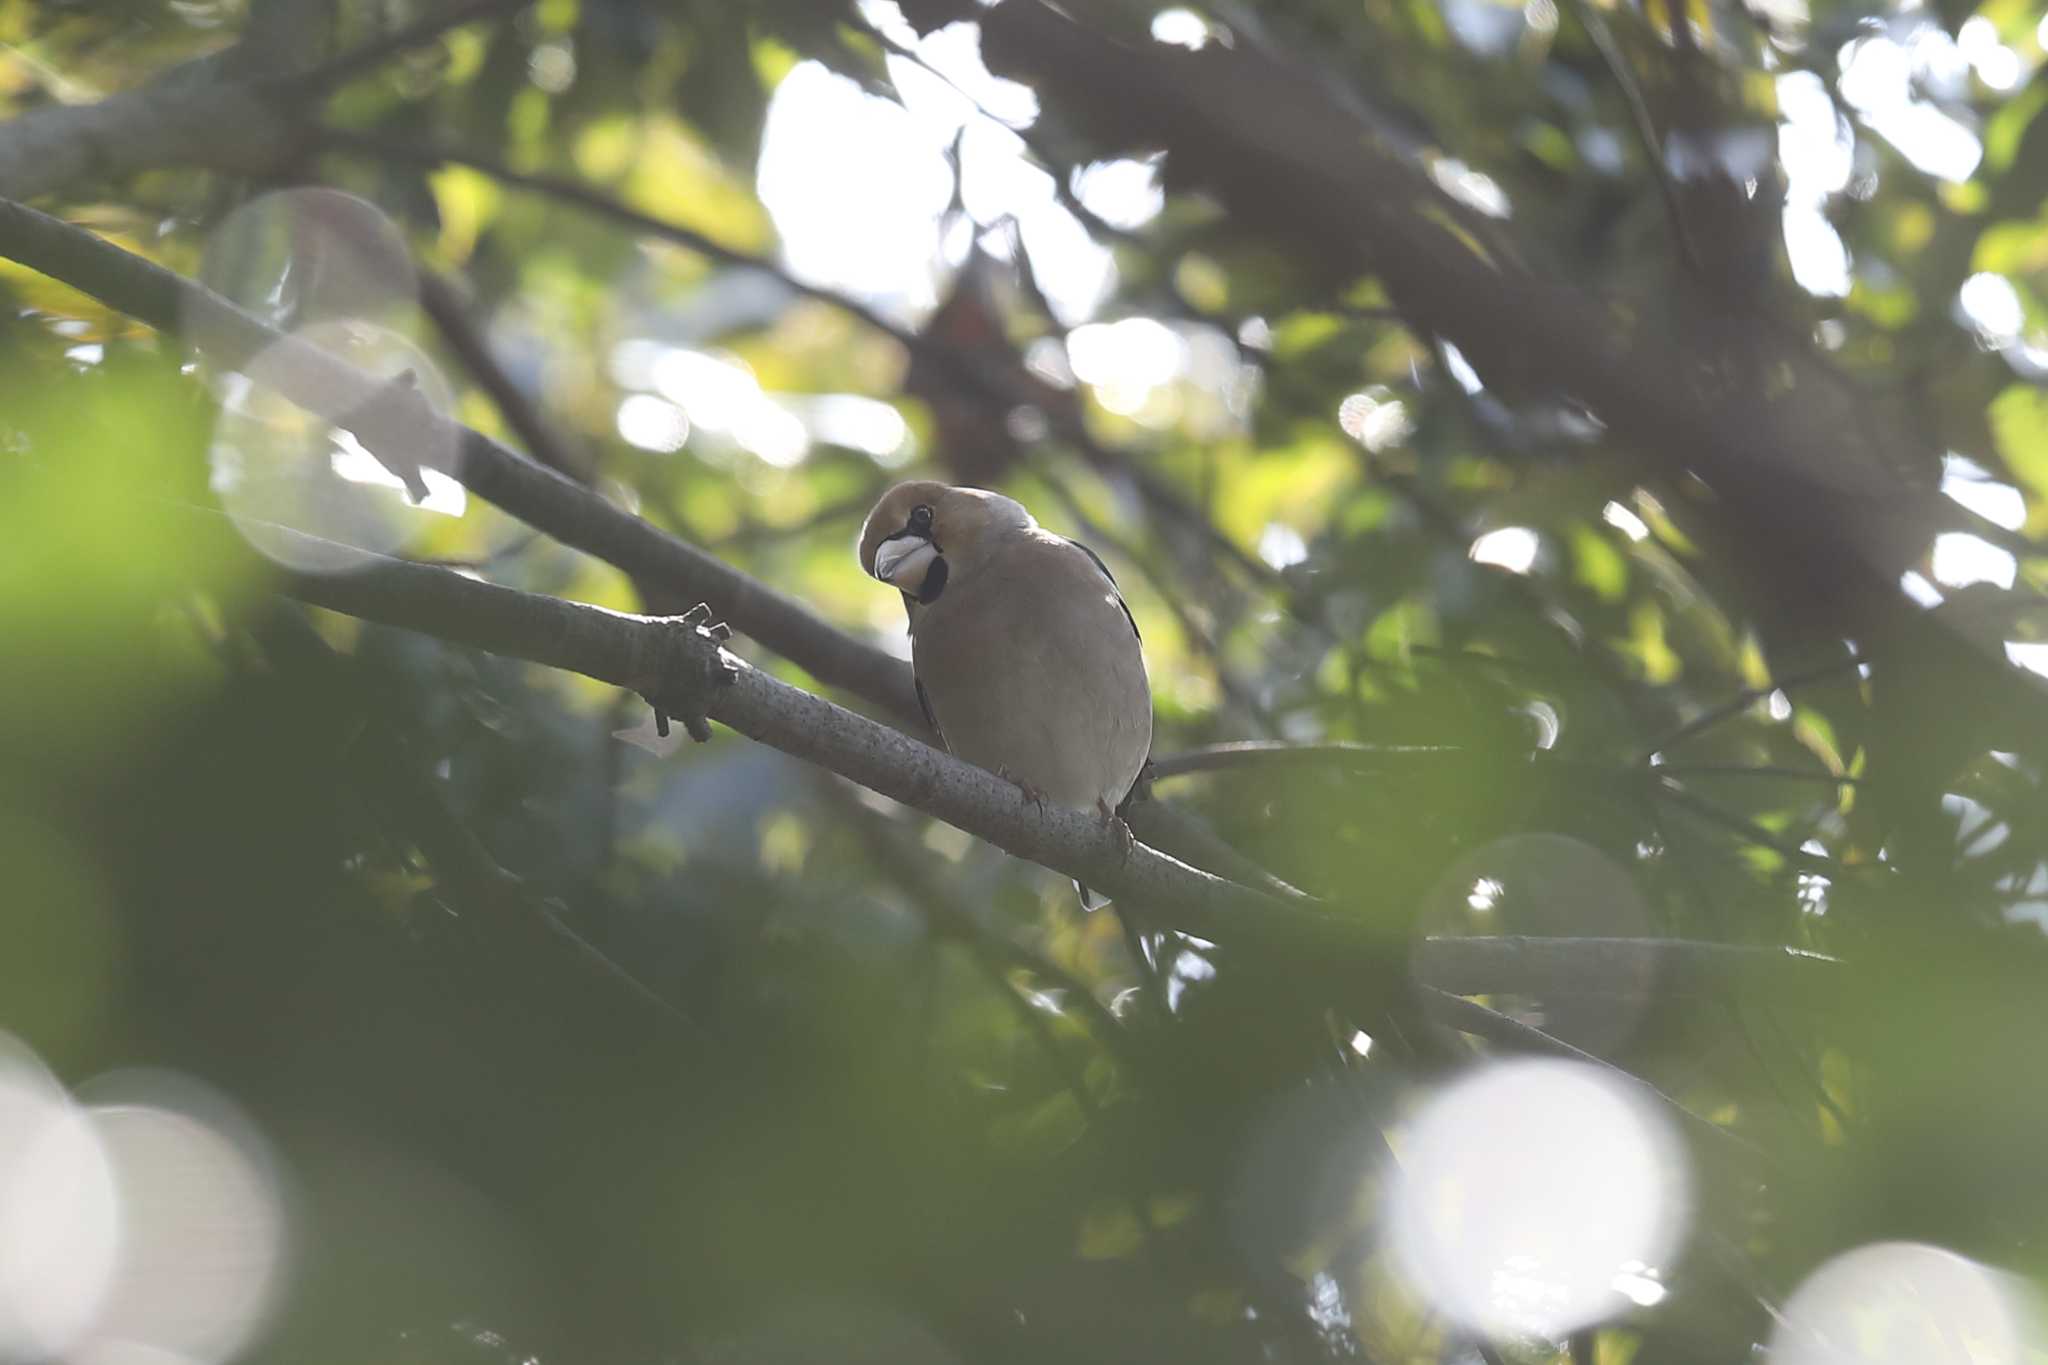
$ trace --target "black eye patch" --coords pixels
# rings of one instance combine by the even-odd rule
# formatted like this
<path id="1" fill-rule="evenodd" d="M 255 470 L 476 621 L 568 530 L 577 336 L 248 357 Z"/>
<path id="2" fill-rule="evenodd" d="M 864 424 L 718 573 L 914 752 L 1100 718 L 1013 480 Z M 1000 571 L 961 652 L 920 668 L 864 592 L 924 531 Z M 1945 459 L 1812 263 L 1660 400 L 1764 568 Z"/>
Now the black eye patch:
<path id="1" fill-rule="evenodd" d="M 916 534 L 929 536 L 933 521 L 933 509 L 928 505 L 920 504 L 913 508 L 907 523 L 907 529 Z"/>

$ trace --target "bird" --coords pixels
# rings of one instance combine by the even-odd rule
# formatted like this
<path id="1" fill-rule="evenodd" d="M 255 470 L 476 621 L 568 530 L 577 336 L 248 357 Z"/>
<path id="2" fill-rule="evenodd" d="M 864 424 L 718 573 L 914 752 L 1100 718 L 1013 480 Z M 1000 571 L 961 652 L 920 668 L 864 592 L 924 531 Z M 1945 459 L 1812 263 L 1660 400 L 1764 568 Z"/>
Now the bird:
<path id="1" fill-rule="evenodd" d="M 916 691 L 926 719 L 948 752 L 1008 779 L 1041 808 L 1047 800 L 1115 820 L 1149 757 L 1154 719 L 1140 632 L 1113 576 L 1100 557 L 1079 542 L 1043 530 L 1022 503 L 997 492 L 914 480 L 888 489 L 865 521 L 857 550 L 863 571 L 900 591 L 908 613 Z M 1083 905 L 1096 903 L 1083 886 Z"/>

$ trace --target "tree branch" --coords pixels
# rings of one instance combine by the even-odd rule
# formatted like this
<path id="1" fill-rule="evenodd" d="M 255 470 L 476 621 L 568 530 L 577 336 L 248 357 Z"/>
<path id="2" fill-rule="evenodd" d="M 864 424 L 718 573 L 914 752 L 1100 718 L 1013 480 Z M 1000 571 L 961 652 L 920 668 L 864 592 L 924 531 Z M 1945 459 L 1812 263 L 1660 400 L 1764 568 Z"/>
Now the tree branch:
<path id="1" fill-rule="evenodd" d="M 646 214 L 593 187 L 565 177 L 518 171 L 499 159 L 474 151 L 415 143 L 374 133 L 323 126 L 313 134 L 330 149 L 415 165 L 460 164 L 474 169 L 505 185 L 544 194 L 732 267 L 762 271 L 799 294 L 840 310 L 938 368 L 1001 421 L 1016 407 L 1029 406 L 1043 410 L 1057 438 L 1073 447 L 1093 468 L 1128 480 L 1149 505 L 1188 530 L 1257 585 L 1270 588 L 1281 586 L 1277 573 L 1224 534 L 1169 483 L 1126 454 L 1098 442 L 1076 410 L 1047 409 L 1021 373 L 895 323 L 856 298 L 803 280 L 772 260 L 734 248 L 693 229 Z"/>
<path id="2" fill-rule="evenodd" d="M 203 339 L 211 362 L 229 369 L 264 354 L 266 377 L 290 398 L 321 413 L 366 413 L 352 429 L 365 446 L 399 470 L 428 435 L 427 445 L 457 450 L 449 474 L 475 493 L 557 540 L 606 560 L 631 576 L 668 585 L 683 599 L 707 601 L 721 617 L 829 686 L 840 687 L 882 708 L 901 726 L 919 734 L 924 728 L 906 664 L 880 649 L 848 636 L 789 595 L 776 591 L 472 429 L 428 411 L 417 393 L 392 390 L 321 349 L 280 332 L 203 287 L 84 231 L 22 205 L 0 201 L 0 255 L 49 275 L 162 332 Z"/>
<path id="3" fill-rule="evenodd" d="M 1415 975 L 1429 985 L 1455 995 L 1523 994 L 1558 999 L 1611 992 L 1668 995 L 1723 994 L 1742 989 L 1773 989 L 1789 993 L 1818 993 L 1840 979 L 1840 959 L 1797 949 L 1649 938 L 1490 935 L 1484 937 L 1424 939 L 1415 950 Z"/>
<path id="4" fill-rule="evenodd" d="M 609 562 L 643 585 L 661 585 L 678 601 L 708 601 L 717 615 L 829 686 L 842 688 L 879 708 L 901 731 L 928 736 L 907 664 L 846 634 L 797 601 L 612 504 L 564 475 L 543 468 L 483 435 L 427 411 L 418 393 L 374 379 L 312 345 L 285 335 L 199 285 L 89 233 L 26 207 L 0 201 L 0 254 L 73 286 L 131 317 L 174 335 L 195 334 L 205 341 L 211 361 L 230 367 L 263 353 L 265 378 L 294 400 L 326 414 L 351 413 L 350 429 L 370 450 L 412 484 L 420 479 L 415 451 L 421 444 L 459 452 L 447 472 L 472 491 L 561 542 Z M 1219 840 L 1184 841 L 1190 827 L 1155 807 L 1133 818 L 1149 840 L 1202 864 L 1239 870 L 1248 862 L 1235 854 L 1217 864 Z M 1254 884 L 1285 886 L 1261 872 Z"/>
<path id="5" fill-rule="evenodd" d="M 1815 355 L 1803 336 L 1677 288 L 1609 298 L 1572 286 L 1543 261 L 1540 244 L 1446 192 L 1392 130 L 1372 122 L 1307 60 L 1270 51 L 1254 34 L 1196 51 L 1113 40 L 1043 0 L 1019 0 L 982 12 L 983 50 L 991 71 L 1027 81 L 1108 152 L 1165 148 L 1179 182 L 1210 188 L 1245 226 L 1306 251 L 1342 278 L 1374 270 L 1406 317 L 1457 345 L 1490 385 L 1510 391 L 1564 394 L 1586 404 L 1627 444 L 1671 474 L 1694 473 L 1715 492 L 1714 523 L 1747 546 L 1760 600 L 1788 614 L 1817 613 L 1840 631 L 1845 615 L 1876 624 L 1894 620 L 1897 576 L 1943 521 L 1936 455 L 1876 399 Z"/>
<path id="6" fill-rule="evenodd" d="M 273 167 L 301 142 L 303 131 L 274 107 L 278 101 L 312 99 L 400 52 L 423 45 L 464 24 L 512 14 L 534 0 L 462 0 L 309 71 L 280 73 L 273 69 L 244 70 L 262 61 L 265 54 L 245 54 L 239 46 L 176 67 L 139 89 L 119 93 L 88 105 L 47 105 L 0 125 L 0 197 L 24 201 L 57 192 L 84 180 L 191 164 L 256 173 Z"/>
<path id="7" fill-rule="evenodd" d="M 1091 814 L 1053 807 L 1040 814 L 1001 779 L 732 659 L 706 633 L 677 618 L 632 616 L 479 582 L 449 570 L 357 553 L 358 571 L 338 576 L 286 574 L 287 589 L 307 602 L 518 658 L 576 671 L 644 694 L 673 715 L 707 715 L 760 742 L 840 774 L 997 845 L 1110 893 L 1153 905 L 1171 927 L 1220 943 L 1289 944 L 1322 971 L 1353 972 L 1381 985 L 1405 974 L 1407 946 L 1382 916 L 1336 913 L 1312 898 L 1269 895 L 1203 872 L 1141 843 L 1128 850 L 1113 828 Z M 899 661 L 847 637 L 800 605 L 469 429 L 449 424 L 461 443 L 455 474 L 474 491 L 563 540 L 634 571 L 707 596 L 751 635 L 820 676 L 872 700 L 898 693 L 910 709 L 908 671 Z M 195 324 L 228 364 L 265 350 L 281 362 L 267 368 L 293 398 L 329 412 L 367 404 L 375 410 L 356 433 L 381 454 L 379 435 L 417 432 L 391 410 L 425 402 L 410 388 L 394 392 L 316 347 L 277 332 L 204 289 L 93 236 L 24 207 L 0 202 L 0 254 L 72 284 L 122 312 L 173 333 Z M 1451 946 L 1432 947 L 1436 962 L 1505 951 Z"/>
<path id="8" fill-rule="evenodd" d="M 589 480 L 591 461 L 558 433 L 497 359 L 479 325 L 471 320 L 462 292 L 452 280 L 437 271 L 422 266 L 418 276 L 421 307 L 433 323 L 445 343 L 492 402 L 508 426 L 538 462 L 582 484 Z"/>
<path id="9" fill-rule="evenodd" d="M 481 152 L 376 133 L 322 125 L 310 132 L 324 148 L 376 160 L 427 168 L 458 164 L 476 171 L 503 185 L 560 200 L 639 233 L 665 240 L 723 265 L 758 271 L 771 277 L 795 293 L 827 304 L 911 350 L 920 347 L 919 335 L 852 297 L 805 281 L 771 260 L 728 245 L 702 232 L 637 210 L 602 190 L 568 177 L 518 170 L 502 160 Z"/>
<path id="10" fill-rule="evenodd" d="M 454 0 L 441 9 L 392 30 L 313 69 L 297 75 L 273 77 L 265 83 L 271 91 L 299 100 L 323 95 L 393 57 L 433 41 L 456 28 L 479 21 L 509 17 L 532 6 L 537 0 Z"/>
<path id="11" fill-rule="evenodd" d="M 1359 917 L 1341 916 L 1306 898 L 1282 900 L 1210 875 L 1142 844 L 1127 845 L 1115 828 L 1092 813 L 1022 801 L 1013 784 L 742 663 L 689 618 L 630 615 L 474 580 L 454 571 L 358 552 L 278 527 L 269 534 L 319 551 L 323 562 L 350 561 L 346 574 L 280 573 L 286 592 L 311 604 L 515 658 L 573 671 L 640 693 L 670 715 L 704 715 L 768 746 L 832 771 L 1033 861 L 1115 895 L 1158 905 L 1179 928 L 1217 943 L 1288 941 L 1394 971 L 1404 956 L 1399 938 Z M 204 516 L 252 569 L 260 567 L 223 522 Z"/>
<path id="12" fill-rule="evenodd" d="M 371 702 L 353 749 L 363 780 L 374 786 L 426 859 L 458 913 L 478 916 L 487 929 L 541 939 L 638 1005 L 679 1038 L 699 1046 L 711 1041 L 707 1028 L 582 936 L 523 878 L 503 867 L 458 816 L 432 778 L 412 759 L 392 719 Z M 311 627 L 303 611 L 280 599 L 255 622 L 255 631 L 273 662 L 302 682 L 312 680 L 327 688 L 348 687 L 353 680 L 336 677 L 345 663 Z"/>
<path id="13" fill-rule="evenodd" d="M 1600 1057 L 1533 1026 L 1481 1004 L 1434 988 L 1425 988 L 1423 1005 L 1426 1015 L 1439 1024 L 1517 1051 L 1553 1056 L 1577 1061 L 1612 1075 L 1684 1121 L 1685 1127 L 1763 1166 L 1780 1170 L 1780 1164 L 1764 1148 L 1694 1112 L 1652 1083 Z"/>
<path id="14" fill-rule="evenodd" d="M 1305 743 L 1271 740 L 1225 742 L 1152 759 L 1150 777 L 1156 782 L 1201 772 L 1240 768 L 1323 766 L 1378 773 L 1393 765 L 1420 761 L 1436 769 L 1446 760 L 1492 761 L 1528 758 L 1523 754 L 1489 755 L 1456 746 L 1432 745 L 1383 745 L 1344 741 Z"/>
<path id="15" fill-rule="evenodd" d="M 452 571 L 355 551 L 349 573 L 282 573 L 284 590 L 313 605 L 515 658 L 574 671 L 642 694 L 671 714 L 708 716 L 759 742 L 866 786 L 1026 859 L 1148 906 L 1171 927 L 1222 944 L 1288 948 L 1326 974 L 1384 984 L 1406 975 L 1410 960 L 1406 940 L 1375 916 L 1344 913 L 1305 896 L 1282 898 L 1222 880 L 1141 843 L 1127 847 L 1111 827 L 1090 813 L 1020 800 L 1013 784 L 745 665 L 722 649 L 715 634 L 687 618 L 632 615 L 477 581 Z M 1749 984 L 1812 986 L 1840 967 L 1831 958 L 1789 951 L 1645 939 L 1541 939 L 1508 937 L 1427 939 L 1414 958 L 1418 977 L 1447 993 L 1582 994 L 1613 983 L 1644 990 L 1653 982 L 1686 992 Z M 217 515 L 193 510 L 188 514 L 255 573 L 266 568 Z M 278 527 L 273 534 L 321 551 L 321 562 L 333 562 L 343 548 Z"/>

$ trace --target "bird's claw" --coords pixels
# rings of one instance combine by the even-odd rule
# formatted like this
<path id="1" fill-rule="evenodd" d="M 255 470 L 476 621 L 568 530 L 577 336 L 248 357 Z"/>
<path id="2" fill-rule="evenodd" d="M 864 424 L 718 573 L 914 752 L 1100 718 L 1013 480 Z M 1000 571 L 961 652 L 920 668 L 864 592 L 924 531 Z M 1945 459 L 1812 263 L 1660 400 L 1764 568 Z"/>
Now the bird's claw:
<path id="1" fill-rule="evenodd" d="M 1128 861 L 1136 846 L 1136 838 L 1126 821 L 1111 808 L 1105 799 L 1097 798 L 1097 812 L 1110 827 L 1118 842 L 1120 855 L 1124 861 Z"/>
<path id="2" fill-rule="evenodd" d="M 732 631 L 729 623 L 713 620 L 712 610 L 707 603 L 701 602 L 683 612 L 680 618 L 685 625 L 700 629 L 714 640 L 723 641 L 731 637 Z"/>
<path id="3" fill-rule="evenodd" d="M 699 743 L 708 742 L 711 736 L 708 720 L 699 707 L 682 712 L 674 709 L 675 700 L 692 695 L 688 689 L 680 688 L 672 693 L 666 688 L 660 691 L 643 689 L 640 694 L 653 711 L 657 735 L 663 738 L 669 737 L 671 720 L 680 720 L 691 739 Z M 714 642 L 723 642 L 731 637 L 731 628 L 727 623 L 713 620 L 710 605 L 700 602 L 675 618 L 686 628 Z M 736 680 L 738 669 L 722 651 L 714 651 L 716 657 L 709 666 L 708 679 L 712 684 L 729 685 Z"/>
<path id="4" fill-rule="evenodd" d="M 1041 816 L 1045 815 L 1047 798 L 1044 792 L 1032 784 L 1011 774 L 1006 767 L 999 766 L 996 771 L 997 775 L 1018 788 L 1023 800 L 1035 806 Z"/>

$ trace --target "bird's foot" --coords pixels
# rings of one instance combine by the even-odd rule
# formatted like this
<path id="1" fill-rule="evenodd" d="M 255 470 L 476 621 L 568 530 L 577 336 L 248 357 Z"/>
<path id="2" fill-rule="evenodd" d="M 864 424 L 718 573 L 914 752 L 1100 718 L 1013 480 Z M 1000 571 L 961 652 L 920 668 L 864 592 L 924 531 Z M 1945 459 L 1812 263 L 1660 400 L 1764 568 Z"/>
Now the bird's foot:
<path id="1" fill-rule="evenodd" d="M 1044 792 L 1032 784 L 1010 773 L 1006 767 L 999 766 L 996 770 L 997 775 L 1018 788 L 1023 800 L 1035 806 L 1041 816 L 1045 815 L 1047 798 Z"/>
<path id="2" fill-rule="evenodd" d="M 1126 821 L 1102 798 L 1097 798 L 1097 812 L 1111 828 L 1119 843 L 1120 855 L 1124 861 L 1128 861 L 1136 845 L 1135 836 Z"/>

